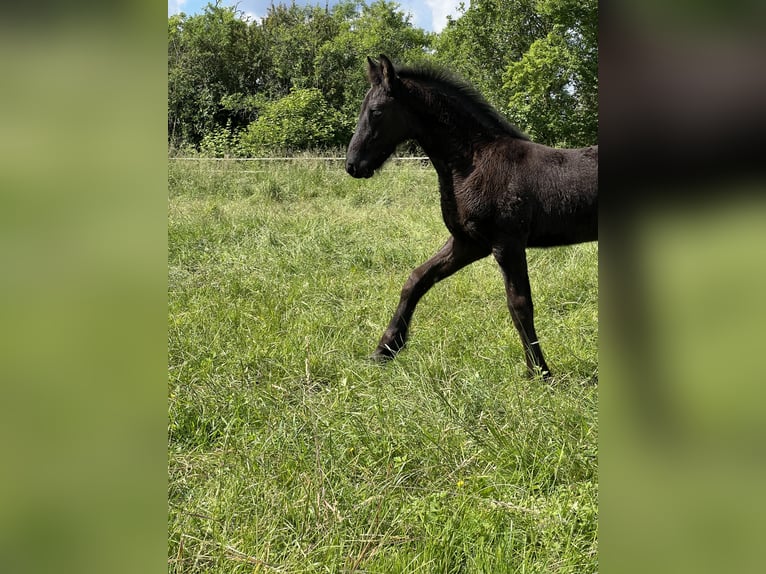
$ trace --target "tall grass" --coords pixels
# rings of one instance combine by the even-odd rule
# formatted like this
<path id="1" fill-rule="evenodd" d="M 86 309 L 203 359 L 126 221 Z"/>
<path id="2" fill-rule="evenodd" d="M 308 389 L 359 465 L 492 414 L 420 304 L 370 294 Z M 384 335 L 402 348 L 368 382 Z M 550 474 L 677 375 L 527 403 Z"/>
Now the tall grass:
<path id="1" fill-rule="evenodd" d="M 507 311 L 500 274 L 490 259 L 478 262 L 433 289 L 418 305 L 408 346 L 395 361 L 383 366 L 366 361 L 389 319 L 409 271 L 432 254 L 448 236 L 440 218 L 436 177 L 431 168 L 393 163 L 371 180 L 357 181 L 345 175 L 338 163 L 304 161 L 297 163 L 170 162 L 169 173 L 169 572 L 569 572 L 578 574 L 597 571 L 597 246 L 591 245 L 528 252 L 538 331 L 556 378 L 551 386 L 524 376 L 523 352 Z"/>

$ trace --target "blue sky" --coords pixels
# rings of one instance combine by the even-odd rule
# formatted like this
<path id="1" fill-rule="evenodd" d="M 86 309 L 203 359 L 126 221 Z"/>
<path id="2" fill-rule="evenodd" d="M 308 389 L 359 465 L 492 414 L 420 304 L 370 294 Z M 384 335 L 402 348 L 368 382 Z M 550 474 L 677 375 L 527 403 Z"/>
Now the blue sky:
<path id="1" fill-rule="evenodd" d="M 448 13 L 457 18 L 460 0 L 394 0 L 399 4 L 402 11 L 412 13 L 412 24 L 428 31 L 439 32 L 446 24 Z M 233 5 L 238 4 L 240 10 L 255 19 L 263 17 L 272 3 L 279 4 L 280 0 L 223 0 L 223 5 Z M 201 13 L 205 6 L 212 0 L 168 0 L 168 15 L 183 12 L 189 15 Z M 297 5 L 319 5 L 324 6 L 326 0 L 296 0 Z M 338 0 L 329 0 L 329 6 L 336 4 Z M 290 4 L 291 0 L 281 0 L 283 4 Z"/>

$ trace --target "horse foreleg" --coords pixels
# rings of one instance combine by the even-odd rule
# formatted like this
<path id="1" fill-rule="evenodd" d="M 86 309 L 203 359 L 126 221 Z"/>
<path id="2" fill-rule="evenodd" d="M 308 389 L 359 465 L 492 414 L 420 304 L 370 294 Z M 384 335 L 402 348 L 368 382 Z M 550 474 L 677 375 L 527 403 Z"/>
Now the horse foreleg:
<path id="1" fill-rule="evenodd" d="M 483 248 L 476 244 L 460 241 L 451 236 L 443 247 L 433 256 L 412 272 L 402 288 L 399 304 L 388 326 L 371 358 L 378 360 L 391 359 L 401 350 L 407 340 L 409 325 L 416 306 L 421 297 L 436 283 L 448 277 L 469 264 L 489 254 L 489 250 Z"/>
<path id="2" fill-rule="evenodd" d="M 510 245 L 494 249 L 493 253 L 503 273 L 509 310 L 515 327 L 520 336 L 525 353 L 526 364 L 530 374 L 535 374 L 539 371 L 543 378 L 549 378 L 551 373 L 543 355 L 534 325 L 532 295 L 528 275 L 526 253 L 523 246 Z"/>

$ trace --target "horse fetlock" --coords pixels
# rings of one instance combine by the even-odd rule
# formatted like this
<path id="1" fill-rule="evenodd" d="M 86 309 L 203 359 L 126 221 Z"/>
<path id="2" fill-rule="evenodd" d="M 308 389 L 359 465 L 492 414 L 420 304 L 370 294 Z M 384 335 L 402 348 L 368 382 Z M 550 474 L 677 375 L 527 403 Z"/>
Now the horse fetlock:
<path id="1" fill-rule="evenodd" d="M 378 363 L 384 363 L 393 359 L 395 355 L 390 353 L 387 349 L 383 349 L 377 348 L 368 358 L 370 361 Z"/>
<path id="2" fill-rule="evenodd" d="M 383 348 L 391 350 L 391 352 L 396 353 L 405 345 L 407 337 L 407 331 L 396 331 L 394 332 L 386 331 L 379 341 L 378 348 Z"/>

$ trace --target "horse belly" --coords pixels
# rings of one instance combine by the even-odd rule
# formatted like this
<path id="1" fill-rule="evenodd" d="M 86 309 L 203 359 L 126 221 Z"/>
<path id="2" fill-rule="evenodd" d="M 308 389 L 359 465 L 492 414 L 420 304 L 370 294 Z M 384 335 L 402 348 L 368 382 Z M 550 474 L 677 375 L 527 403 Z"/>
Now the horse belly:
<path id="1" fill-rule="evenodd" d="M 527 242 L 528 247 L 547 247 L 568 245 L 598 240 L 598 233 L 597 210 L 593 210 L 589 212 L 572 216 L 544 217 L 530 231 Z"/>

